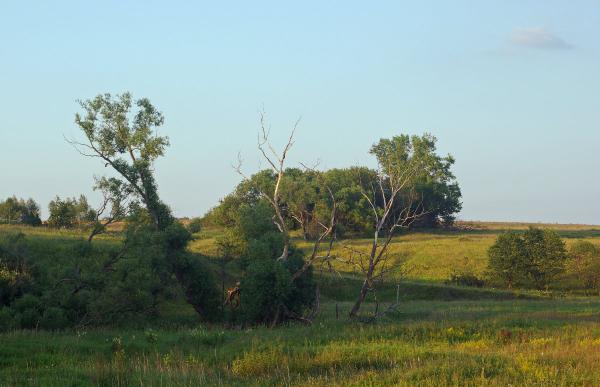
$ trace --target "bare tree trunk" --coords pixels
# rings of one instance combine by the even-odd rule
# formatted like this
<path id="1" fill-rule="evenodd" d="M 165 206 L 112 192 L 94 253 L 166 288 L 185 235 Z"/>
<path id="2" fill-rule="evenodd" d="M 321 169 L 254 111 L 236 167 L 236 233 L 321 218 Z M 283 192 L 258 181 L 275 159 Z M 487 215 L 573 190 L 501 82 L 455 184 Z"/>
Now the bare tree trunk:
<path id="1" fill-rule="evenodd" d="M 359 296 L 352 308 L 350 312 L 350 317 L 356 317 L 357 314 L 360 309 L 362 304 L 365 300 L 369 290 L 368 280 L 366 278 L 359 292 Z"/>

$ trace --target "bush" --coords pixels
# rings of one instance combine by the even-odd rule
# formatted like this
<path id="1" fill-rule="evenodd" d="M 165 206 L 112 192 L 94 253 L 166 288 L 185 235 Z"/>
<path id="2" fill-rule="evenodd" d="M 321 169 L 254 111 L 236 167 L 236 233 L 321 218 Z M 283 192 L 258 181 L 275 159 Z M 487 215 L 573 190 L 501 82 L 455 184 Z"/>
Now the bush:
<path id="1" fill-rule="evenodd" d="M 567 273 L 571 276 L 586 289 L 600 289 L 600 250 L 592 243 L 585 241 L 579 241 L 572 245 L 569 251 L 569 261 L 567 265 Z"/>
<path id="2" fill-rule="evenodd" d="M 488 251 L 490 276 L 493 281 L 510 288 L 515 285 L 540 289 L 547 288 L 556 277 L 564 271 L 567 256 L 564 243 L 555 231 L 538 229 L 532 227 L 521 235 L 514 232 L 505 233 L 500 235 L 495 243 Z"/>
<path id="3" fill-rule="evenodd" d="M 471 273 L 453 273 L 448 280 L 444 281 L 448 285 L 472 287 L 482 288 L 485 284 L 485 281 L 479 278 Z"/>
<path id="4" fill-rule="evenodd" d="M 63 329 L 69 326 L 70 323 L 65 314 L 64 310 L 56 307 L 50 307 L 45 309 L 42 315 L 39 323 L 39 327 L 44 329 L 53 330 Z"/>
<path id="5" fill-rule="evenodd" d="M 187 228 L 189 232 L 193 234 L 198 233 L 201 231 L 202 227 L 202 219 L 198 217 L 194 218 L 188 223 Z"/>
<path id="6" fill-rule="evenodd" d="M 215 279 L 213 274 L 208 267 L 199 257 L 184 253 L 179 256 L 174 263 L 174 271 L 179 283 L 182 287 L 187 302 L 192 305 L 201 318 L 206 321 L 217 321 L 221 316 L 221 293 L 217 288 Z"/>
<path id="7" fill-rule="evenodd" d="M 14 302 L 14 310 L 17 312 L 16 317 L 20 327 L 27 329 L 33 329 L 38 327 L 42 316 L 42 305 L 38 297 L 30 294 L 27 294 Z"/>
<path id="8" fill-rule="evenodd" d="M 499 235 L 495 243 L 488 249 L 490 277 L 494 283 L 510 288 L 513 286 L 524 282 L 525 268 L 523 239 L 516 232 L 509 232 Z"/>
<path id="9" fill-rule="evenodd" d="M 9 308 L 3 307 L 0 306 L 0 332 L 5 332 L 15 328 L 16 324 L 13 314 Z"/>
<path id="10" fill-rule="evenodd" d="M 246 322 L 272 324 L 284 321 L 294 316 L 300 316 L 314 301 L 315 285 L 312 273 L 310 269 L 292 283 L 291 276 L 305 264 L 301 254 L 293 252 L 285 263 L 272 259 L 258 259 L 249 264 L 246 274 L 240 284 L 242 318 Z"/>

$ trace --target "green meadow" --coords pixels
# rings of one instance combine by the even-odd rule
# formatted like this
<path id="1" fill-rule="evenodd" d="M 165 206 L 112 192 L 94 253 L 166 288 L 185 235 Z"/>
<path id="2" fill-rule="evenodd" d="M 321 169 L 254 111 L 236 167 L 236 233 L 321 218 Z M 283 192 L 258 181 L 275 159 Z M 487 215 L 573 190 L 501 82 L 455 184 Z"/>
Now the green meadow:
<path id="1" fill-rule="evenodd" d="M 398 298 L 401 306 L 381 319 L 348 319 L 348 313 L 360 282 L 350 269 L 338 263 L 334 271 L 315 269 L 321 292 L 321 306 L 313 324 L 289 323 L 273 329 L 265 327 L 242 328 L 200 324 L 195 313 L 182 299 L 163 304 L 160 319 L 104 328 L 83 327 L 62 331 L 22 330 L 0 333 L 0 386 L 34 385 L 162 386 L 181 385 L 424 385 L 598 385 L 600 379 L 600 297 L 560 291 L 516 291 L 452 286 L 444 283 L 453 272 L 463 270 L 478 274 L 485 274 L 488 248 L 502 230 L 527 228 L 525 224 L 460 224 L 456 231 L 418 232 L 397 236 L 390 250 L 390 259 L 403 261 L 403 270 L 381 285 L 377 293 L 378 305 L 370 298 L 364 312 L 384 307 Z M 31 250 L 44 257 L 45 249 L 75 243 L 85 235 L 75 231 L 58 231 L 36 228 L 0 226 L 0 237 L 19 231 L 25 233 Z M 557 230 L 568 245 L 579 240 L 600 244 L 600 227 L 575 225 L 542 225 Z M 214 239 L 219 231 L 207 229 L 199 234 L 189 248 L 218 266 Z M 368 240 L 357 237 L 340 242 L 336 250 L 348 245 L 368 249 Z M 118 231 L 98 238 L 97 245 L 116 243 L 120 237 Z M 300 247 L 309 247 L 298 237 L 295 242 Z M 57 253 L 50 259 L 69 259 Z"/>

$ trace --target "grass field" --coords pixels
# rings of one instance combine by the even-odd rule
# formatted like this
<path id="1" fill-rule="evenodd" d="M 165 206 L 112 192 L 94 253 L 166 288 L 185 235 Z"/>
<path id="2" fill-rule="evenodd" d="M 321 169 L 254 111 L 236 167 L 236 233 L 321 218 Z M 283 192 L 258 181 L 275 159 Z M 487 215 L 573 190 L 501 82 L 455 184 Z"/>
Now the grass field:
<path id="1" fill-rule="evenodd" d="M 59 332 L 17 331 L 0 334 L 0 385 L 374 385 L 600 385 L 600 298 L 549 293 L 522 292 L 517 294 L 505 291 L 447 286 L 443 282 L 455 270 L 468 269 L 482 274 L 486 267 L 486 251 L 502 229 L 526 229 L 526 224 L 472 223 L 460 231 L 415 233 L 395 238 L 391 253 L 411 267 L 406 278 L 400 281 L 401 305 L 398 311 L 377 322 L 348 320 L 347 313 L 357 290 L 358 279 L 340 267 L 341 275 L 319 274 L 323 297 L 320 313 L 312 326 L 293 324 L 274 329 L 258 328 L 240 330 L 196 324 L 192 311 L 185 305 L 167 305 L 164 311 L 165 322 L 141 328 L 72 330 Z M 600 245 L 600 227 L 580 225 L 548 225 L 560 233 L 569 244 L 584 238 Z M 23 232 L 41 242 L 46 239 L 74 241 L 83 235 L 76 232 L 55 233 L 47 230 L 22 228 Z M 206 230 L 192 243 L 191 250 L 215 256 L 215 230 Z M 378 293 L 379 300 L 390 301 L 395 298 L 396 284 L 394 279 Z M 365 249 L 368 239 L 354 239 L 346 242 Z M 115 236 L 104 236 L 101 243 L 113 243 Z M 16 230 L 1 225 L 0 234 Z"/>

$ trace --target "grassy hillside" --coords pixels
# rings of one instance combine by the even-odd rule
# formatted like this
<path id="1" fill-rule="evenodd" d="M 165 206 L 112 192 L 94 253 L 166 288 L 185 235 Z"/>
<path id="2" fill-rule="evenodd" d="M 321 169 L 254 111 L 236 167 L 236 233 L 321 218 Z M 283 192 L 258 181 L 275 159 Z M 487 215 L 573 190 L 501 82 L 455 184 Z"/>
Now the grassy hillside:
<path id="1" fill-rule="evenodd" d="M 14 331 L 0 334 L 0 386 L 19 385 L 381 385 L 595 385 L 600 377 L 600 298 L 553 295 L 448 286 L 442 282 L 455 270 L 469 269 L 478 274 L 485 272 L 487 250 L 502 229 L 526 229 L 526 224 L 462 223 L 457 231 L 417 232 L 395 238 L 391 249 L 392 259 L 403 260 L 411 269 L 400 283 L 401 308 L 378 322 L 348 320 L 347 314 L 360 282 L 347 267 L 339 266 L 339 274 L 317 272 L 322 294 L 321 311 L 312 326 L 292 324 L 275 329 L 259 327 L 242 330 L 199 325 L 190 307 L 181 301 L 163 305 L 161 321 L 150 321 L 132 328 L 85 328 L 58 332 L 36 331 Z M 35 254 L 42 256 L 47 243 L 68 245 L 84 237 L 85 233 L 0 226 L 0 236 L 17 231 L 27 234 Z M 593 226 L 551 225 L 570 243 L 584 238 L 600 245 L 600 228 Z M 190 249 L 216 258 L 215 238 L 219 231 L 208 229 L 199 234 Z M 398 281 L 392 280 L 378 291 L 378 298 L 384 302 L 395 299 Z M 368 248 L 368 239 L 358 238 L 341 242 L 359 248 Z M 117 243 L 118 233 L 100 237 L 98 244 Z M 294 241 L 305 249 L 309 245 L 298 238 Z M 370 302 L 364 309 L 373 310 L 376 306 Z"/>
<path id="2" fill-rule="evenodd" d="M 600 246 L 600 226 L 586 225 L 570 225 L 527 223 L 469 222 L 458 222 L 456 230 L 446 231 L 437 230 L 429 231 L 421 231 L 397 236 L 393 240 L 388 251 L 392 260 L 405 262 L 405 278 L 416 280 L 439 281 L 446 280 L 455 271 L 470 271 L 477 275 L 483 275 L 487 266 L 487 251 L 494 242 L 498 234 L 504 231 L 511 230 L 522 231 L 531 226 L 554 229 L 566 241 L 567 247 L 579 240 L 586 240 Z M 209 256 L 217 256 L 215 239 L 220 230 L 209 229 L 201 232 L 198 239 L 191 244 L 192 251 L 199 252 Z M 348 250 L 342 246 L 346 245 L 364 251 L 369 251 L 371 239 L 362 237 L 342 240 L 336 246 L 332 253 L 344 256 L 348 256 Z M 308 250 L 312 248 L 312 242 L 306 242 L 297 236 L 294 241 L 298 247 Z M 343 265 L 336 265 L 337 269 L 343 272 L 351 271 L 351 268 Z"/>

